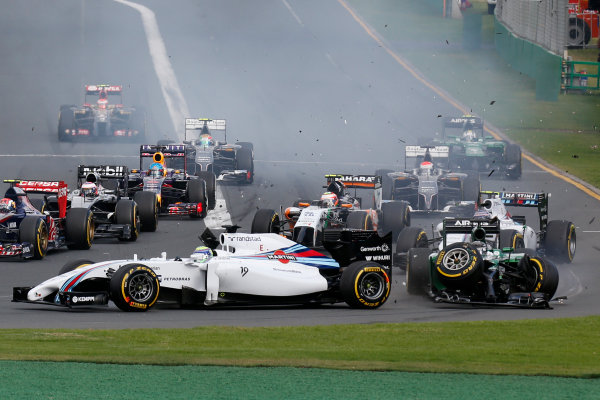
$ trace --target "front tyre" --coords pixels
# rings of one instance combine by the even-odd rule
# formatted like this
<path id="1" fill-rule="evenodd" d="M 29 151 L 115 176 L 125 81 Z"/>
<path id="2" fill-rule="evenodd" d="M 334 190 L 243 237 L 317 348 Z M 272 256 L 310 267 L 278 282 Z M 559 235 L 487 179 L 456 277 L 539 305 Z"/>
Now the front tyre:
<path id="1" fill-rule="evenodd" d="M 202 218 L 206 217 L 208 205 L 207 200 L 206 183 L 201 179 L 193 179 L 188 181 L 186 192 L 189 203 L 197 203 L 197 212 L 190 214 L 190 218 Z"/>
<path id="2" fill-rule="evenodd" d="M 196 175 L 199 179 L 204 180 L 206 187 L 207 200 L 207 204 L 208 210 L 213 210 L 216 205 L 216 178 L 215 174 L 211 171 L 197 171 Z"/>
<path id="3" fill-rule="evenodd" d="M 139 230 L 139 221 L 137 204 L 134 200 L 122 199 L 117 202 L 115 210 L 116 219 L 116 223 L 122 225 L 129 225 L 131 232 L 129 239 L 119 238 L 119 240 L 128 241 L 136 241 L 138 236 Z"/>
<path id="4" fill-rule="evenodd" d="M 350 307 L 357 308 L 372 309 L 377 308 L 384 304 L 388 298 L 390 293 L 390 278 L 383 268 L 376 262 L 358 261 L 349 265 L 343 270 L 340 285 L 340 289 L 343 299 Z"/>
<path id="5" fill-rule="evenodd" d="M 74 260 L 66 263 L 61 268 L 58 273 L 58 275 L 60 275 L 67 272 L 84 267 L 88 265 L 94 264 L 95 262 L 90 260 L 84 259 L 77 259 L 79 260 Z"/>
<path id="6" fill-rule="evenodd" d="M 556 292 L 559 282 L 559 274 L 556 266 L 549 260 L 542 257 L 534 256 L 536 257 L 523 257 L 519 264 L 520 269 L 522 270 L 527 278 L 528 284 L 527 290 L 533 292 L 538 292 L 546 294 L 547 300 L 551 300 Z"/>
<path id="7" fill-rule="evenodd" d="M 431 250 L 426 248 L 412 248 L 408 250 L 406 269 L 406 288 L 409 295 L 426 295 L 429 290 L 431 284 L 430 271 L 430 262 L 429 255 L 431 254 Z"/>
<path id="8" fill-rule="evenodd" d="M 124 311 L 142 312 L 148 310 L 154 305 L 158 298 L 159 292 L 159 281 L 155 272 L 150 268 L 141 264 L 128 264 L 119 268 L 113 275 L 110 280 L 109 289 L 110 295 L 112 300 L 118 308 Z"/>
<path id="9" fill-rule="evenodd" d="M 369 230 L 373 230 L 373 221 L 371 215 L 366 211 L 354 211 L 349 213 L 346 222 L 347 227 L 352 229 Z"/>
<path id="10" fill-rule="evenodd" d="M 134 194 L 134 201 L 137 205 L 140 222 L 140 227 L 141 231 L 152 232 L 156 231 L 158 222 L 158 201 L 155 193 L 147 191 L 139 191 Z"/>
<path id="11" fill-rule="evenodd" d="M 407 253 L 412 248 L 428 248 L 428 239 L 425 230 L 419 227 L 406 227 L 399 233 L 396 245 L 396 251 L 394 257 L 394 264 L 404 271 L 407 267 Z"/>
<path id="12" fill-rule="evenodd" d="M 463 242 L 459 242 L 448 245 L 438 254 L 435 264 L 435 270 L 440 282 L 450 288 L 455 289 L 459 289 L 469 287 L 480 277 L 483 264 L 479 251 L 469 243 Z"/>
<path id="13" fill-rule="evenodd" d="M 94 236 L 94 229 L 93 214 L 91 210 L 84 208 L 72 208 L 67 212 L 65 225 L 67 246 L 70 249 L 81 249 L 85 250 L 91 247 Z"/>
<path id="14" fill-rule="evenodd" d="M 251 233 L 274 233 L 279 234 L 281 230 L 280 216 L 274 210 L 270 209 L 259 209 L 255 214 L 252 222 L 251 229 Z"/>

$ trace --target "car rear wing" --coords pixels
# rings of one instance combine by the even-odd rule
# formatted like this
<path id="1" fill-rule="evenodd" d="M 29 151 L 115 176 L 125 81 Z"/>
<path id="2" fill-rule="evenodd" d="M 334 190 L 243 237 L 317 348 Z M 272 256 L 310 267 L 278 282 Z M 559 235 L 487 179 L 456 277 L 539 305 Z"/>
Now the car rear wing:
<path id="1" fill-rule="evenodd" d="M 153 157 L 155 153 L 159 152 L 162 153 L 165 158 L 180 157 L 186 157 L 186 145 L 140 145 L 140 158 Z"/>
<path id="2" fill-rule="evenodd" d="M 432 158 L 445 158 L 449 157 L 449 146 L 417 146 L 412 145 L 408 146 L 405 146 L 405 157 L 424 157 L 428 150 Z"/>
<path id="3" fill-rule="evenodd" d="M 347 188 L 368 189 L 376 189 L 381 187 L 381 176 L 373 175 L 359 175 L 337 174 L 329 174 L 325 176 L 327 180 L 327 185 L 334 181 L 338 181 L 343 183 Z"/>
<path id="4" fill-rule="evenodd" d="M 185 118 L 185 140 L 196 139 L 196 137 L 188 138 L 188 131 L 200 131 L 199 135 L 200 134 L 207 134 L 218 133 L 223 135 L 226 143 L 226 119 L 195 118 Z"/>
<path id="5" fill-rule="evenodd" d="M 444 248 L 447 244 L 446 239 L 447 234 L 471 234 L 473 240 L 485 241 L 486 234 L 499 234 L 501 229 L 500 226 L 500 220 L 496 218 L 491 219 L 469 218 L 444 218 L 443 223 L 443 231 Z"/>
<path id="6" fill-rule="evenodd" d="M 96 166 L 84 165 L 78 165 L 78 179 L 85 179 L 89 174 L 93 174 L 97 175 L 100 179 L 122 179 L 127 178 L 128 174 L 128 166 L 101 165 Z"/>
<path id="7" fill-rule="evenodd" d="M 459 117 L 444 117 L 444 128 L 459 128 L 468 127 L 472 129 L 483 129 L 483 121 L 481 118 L 473 116 L 463 116 Z"/>
<path id="8" fill-rule="evenodd" d="M 483 199 L 496 197 L 500 198 L 505 207 L 536 207 L 538 210 L 540 226 L 540 230 L 543 234 L 545 233 L 548 221 L 548 202 L 549 194 L 542 192 L 505 192 L 485 191 L 481 191 L 479 195 L 480 200 L 479 203 L 482 203 Z"/>
<path id="9" fill-rule="evenodd" d="M 113 85 L 102 84 L 98 85 L 85 85 L 85 95 L 99 95 L 101 91 L 105 92 L 109 95 L 122 95 L 122 85 Z"/>
<path id="10" fill-rule="evenodd" d="M 59 210 L 59 218 L 64 218 L 66 214 L 68 186 L 64 181 L 52 181 L 30 180 L 23 180 L 14 179 L 10 180 L 4 180 L 5 183 L 9 183 L 13 186 L 21 189 L 26 193 L 53 194 L 57 195 Z"/>

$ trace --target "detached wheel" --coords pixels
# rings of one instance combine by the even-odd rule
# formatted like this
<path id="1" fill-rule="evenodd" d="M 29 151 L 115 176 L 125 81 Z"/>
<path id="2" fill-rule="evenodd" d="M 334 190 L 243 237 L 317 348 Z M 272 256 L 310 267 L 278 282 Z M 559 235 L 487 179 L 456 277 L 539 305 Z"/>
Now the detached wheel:
<path id="1" fill-rule="evenodd" d="M 473 201 L 477 202 L 479 198 L 479 195 L 481 187 L 479 172 L 475 171 L 467 172 L 467 177 L 463 180 L 461 184 L 462 196 L 462 201 Z"/>
<path id="2" fill-rule="evenodd" d="M 393 180 L 387 174 L 394 171 L 387 169 L 379 169 L 375 171 L 375 176 L 381 176 L 382 182 L 382 200 L 392 200 Z"/>
<path id="3" fill-rule="evenodd" d="M 274 210 L 270 209 L 259 209 L 255 214 L 252 222 L 251 229 L 251 233 L 274 233 L 279 234 L 281 231 L 280 217 Z"/>
<path id="4" fill-rule="evenodd" d="M 411 226 L 409 204 L 403 201 L 393 201 L 391 202 L 383 203 L 381 206 L 381 213 L 383 221 L 381 229 L 386 233 L 391 231 L 393 235 L 393 240 L 396 240 L 400 232 L 408 226 Z"/>
<path id="5" fill-rule="evenodd" d="M 208 210 L 213 210 L 216 205 L 216 177 L 214 173 L 210 171 L 197 171 L 196 175 L 199 179 L 204 180 L 206 187 L 207 200 L 207 204 Z"/>
<path id="6" fill-rule="evenodd" d="M 38 216 L 32 216 L 26 216 L 21 222 L 19 226 L 19 240 L 22 242 L 27 242 L 31 244 L 33 253 L 32 255 L 34 259 L 42 259 L 46 255 L 48 248 L 48 229 L 44 220 Z"/>
<path id="7" fill-rule="evenodd" d="M 159 282 L 156 273 L 150 268 L 141 264 L 128 264 L 119 268 L 110 279 L 109 288 L 110 295 L 112 300 L 118 308 L 124 311 L 135 311 L 140 312 L 149 310 L 154 305 L 158 298 L 159 292 Z"/>
<path id="8" fill-rule="evenodd" d="M 188 181 L 186 190 L 187 196 L 189 202 L 198 204 L 197 208 L 197 212 L 194 214 L 190 214 L 190 218 L 204 218 L 207 213 L 208 204 L 207 206 L 206 184 L 204 180 L 198 179 L 193 179 Z"/>
<path id="9" fill-rule="evenodd" d="M 521 249 L 525 247 L 524 240 L 522 233 L 521 233 L 516 230 L 500 230 L 499 245 L 501 249 L 506 247 L 510 247 L 514 249 Z"/>
<path id="10" fill-rule="evenodd" d="M 343 270 L 340 285 L 340 291 L 345 302 L 350 306 L 354 308 L 361 308 L 370 309 L 377 308 L 384 304 L 389 297 L 390 289 L 390 278 L 383 268 L 375 262 L 358 261 L 349 265 Z"/>
<path id="11" fill-rule="evenodd" d="M 412 248 L 408 250 L 406 268 L 406 288 L 409 295 L 426 295 L 431 284 L 430 271 L 430 261 L 429 256 L 431 253 L 431 249 L 421 248 Z"/>
<path id="12" fill-rule="evenodd" d="M 522 159 L 521 148 L 516 144 L 507 144 L 505 155 L 505 163 L 507 168 L 506 172 L 508 177 L 511 179 L 519 179 L 522 174 Z M 513 167 L 509 169 L 508 167 Z"/>
<path id="13" fill-rule="evenodd" d="M 457 289 L 467 287 L 480 277 L 483 264 L 479 251 L 469 243 L 461 242 L 448 245 L 438 254 L 435 264 L 435 269 L 441 283 L 451 288 Z"/>
<path id="14" fill-rule="evenodd" d="M 94 236 L 94 227 L 93 214 L 91 210 L 84 208 L 72 208 L 67 212 L 65 225 L 67 246 L 70 249 L 88 249 L 91 247 Z"/>
<path id="15" fill-rule="evenodd" d="M 545 238 L 544 246 L 548 257 L 560 263 L 571 263 L 574 257 L 576 249 L 576 232 L 574 224 L 572 222 L 563 220 L 553 220 L 548 223 Z"/>
<path id="16" fill-rule="evenodd" d="M 155 193 L 147 191 L 139 191 L 134 194 L 133 200 L 137 205 L 140 223 L 140 227 L 141 231 L 152 232 L 156 231 L 158 222 L 158 201 Z"/>
<path id="17" fill-rule="evenodd" d="M 84 267 L 88 265 L 94 264 L 95 262 L 90 260 L 84 259 L 78 259 L 80 260 L 75 260 L 68 262 L 59 270 L 58 275 L 60 275 L 67 272 Z"/>
<path id="18" fill-rule="evenodd" d="M 130 225 L 131 229 L 131 234 L 129 239 L 119 238 L 119 240 L 124 241 L 136 241 L 138 236 L 139 230 L 139 220 L 137 204 L 136 202 L 131 200 L 126 199 L 122 199 L 117 202 L 115 210 L 116 222 L 117 224 Z"/>
<path id="19" fill-rule="evenodd" d="M 413 248 L 428 248 L 428 239 L 425 230 L 419 227 L 406 227 L 399 233 L 396 245 L 396 251 L 394 257 L 394 265 L 403 270 L 407 269 L 407 255 L 409 250 Z"/>
<path id="20" fill-rule="evenodd" d="M 75 124 L 74 112 L 67 106 L 62 106 L 59 114 L 58 131 L 58 137 L 59 141 L 70 141 L 73 137 L 70 132 L 74 128 Z"/>
<path id="21" fill-rule="evenodd" d="M 236 155 L 236 161 L 237 169 L 242 170 L 246 170 L 247 172 L 245 183 L 250 185 L 253 181 L 254 176 L 253 165 L 253 154 L 252 150 L 246 147 L 241 147 L 243 148 L 239 149 Z"/>
<path id="22" fill-rule="evenodd" d="M 373 225 L 373 221 L 371 215 L 366 211 L 354 211 L 349 213 L 346 222 L 347 227 L 353 229 L 370 230 L 374 229 Z"/>
<path id="23" fill-rule="evenodd" d="M 556 292 L 559 282 L 559 274 L 556 266 L 549 260 L 543 257 L 534 256 L 536 257 L 523 257 L 519 264 L 520 269 L 527 275 L 528 285 L 527 290 L 534 292 L 540 292 L 546 294 L 549 301 L 552 298 Z"/>

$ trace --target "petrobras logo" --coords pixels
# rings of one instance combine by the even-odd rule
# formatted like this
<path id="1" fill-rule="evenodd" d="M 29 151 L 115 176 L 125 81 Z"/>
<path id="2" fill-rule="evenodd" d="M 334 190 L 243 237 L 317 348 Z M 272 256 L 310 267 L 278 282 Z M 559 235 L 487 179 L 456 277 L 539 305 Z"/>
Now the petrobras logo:
<path id="1" fill-rule="evenodd" d="M 113 166 L 107 165 L 105 166 L 82 166 L 81 173 L 86 175 L 90 173 L 96 173 L 105 176 L 123 176 L 125 173 L 125 166 Z"/>

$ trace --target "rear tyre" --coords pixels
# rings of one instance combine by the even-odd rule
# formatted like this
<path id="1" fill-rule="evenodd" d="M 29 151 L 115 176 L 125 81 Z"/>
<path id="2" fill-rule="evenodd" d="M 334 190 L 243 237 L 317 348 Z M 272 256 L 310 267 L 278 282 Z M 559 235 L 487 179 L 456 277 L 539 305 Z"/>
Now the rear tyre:
<path id="1" fill-rule="evenodd" d="M 84 259 L 77 259 L 79 260 L 75 260 L 68 262 L 59 270 L 58 275 L 60 275 L 67 272 L 84 267 L 88 265 L 94 264 L 95 262 L 90 260 Z"/>
<path id="2" fill-rule="evenodd" d="M 552 298 L 556 292 L 559 282 L 559 274 L 555 265 L 549 260 L 543 257 L 539 257 L 523 257 L 520 262 L 520 267 L 528 278 L 528 290 L 532 292 L 540 292 L 546 294 L 549 301 Z"/>
<path id="3" fill-rule="evenodd" d="M 340 285 L 340 291 L 344 300 L 350 307 L 370 309 L 377 308 L 384 304 L 389 297 L 390 289 L 390 278 L 383 268 L 375 262 L 359 261 L 352 263 L 343 270 Z"/>
<path id="4" fill-rule="evenodd" d="M 253 153 L 251 149 L 242 147 L 243 148 L 239 149 L 236 155 L 236 161 L 237 169 L 242 170 L 246 170 L 247 172 L 245 183 L 250 185 L 253 181 L 254 176 L 253 167 Z"/>
<path id="5" fill-rule="evenodd" d="M 65 227 L 66 231 L 65 233 L 68 249 L 88 249 L 91 247 L 94 236 L 94 229 L 93 214 L 90 209 L 82 208 L 72 208 L 67 213 Z"/>
<path id="6" fill-rule="evenodd" d="M 413 248 L 428 248 L 428 239 L 425 230 L 419 227 L 406 227 L 399 233 L 396 245 L 396 251 L 394 257 L 394 265 L 403 270 L 407 269 L 407 255 L 409 250 Z"/>
<path id="7" fill-rule="evenodd" d="M 159 292 L 159 281 L 155 272 L 150 268 L 141 264 L 127 264 L 118 269 L 110 279 L 109 288 L 110 295 L 112 300 L 118 308 L 124 311 L 142 312 L 148 310 L 154 305 L 158 298 Z"/>
<path id="8" fill-rule="evenodd" d="M 252 222 L 251 229 L 251 233 L 274 233 L 279 234 L 281 231 L 280 217 L 274 210 L 270 209 L 259 209 L 255 214 Z"/>
<path id="9" fill-rule="evenodd" d="M 213 210 L 216 205 L 216 178 L 214 173 L 210 171 L 197 171 L 195 175 L 199 177 L 199 179 L 204 180 L 206 187 L 207 200 L 207 204 L 208 210 Z"/>
<path id="10" fill-rule="evenodd" d="M 253 151 L 253 144 L 250 142 L 236 142 L 236 145 L 238 145 L 242 147 L 243 148 L 250 149 L 248 150 Z"/>
<path id="11" fill-rule="evenodd" d="M 74 112 L 67 106 L 62 106 L 59 114 L 58 131 L 58 137 L 59 141 L 69 141 L 73 138 L 70 132 L 74 127 L 75 123 Z"/>
<path id="12" fill-rule="evenodd" d="M 369 230 L 373 230 L 373 221 L 371 215 L 366 211 L 354 211 L 349 213 L 346 222 L 347 227 L 353 229 Z"/>
<path id="13" fill-rule="evenodd" d="M 191 203 L 196 203 L 201 205 L 199 212 L 190 214 L 190 218 L 204 218 L 206 215 L 208 206 L 207 201 L 206 188 L 206 184 L 204 180 L 200 179 L 193 179 L 188 182 L 186 191 L 188 200 Z"/>
<path id="14" fill-rule="evenodd" d="M 134 194 L 133 200 L 137 205 L 140 223 L 140 231 L 152 232 L 156 231 L 158 222 L 158 204 L 156 194 L 148 191 L 139 191 Z"/>
<path id="15" fill-rule="evenodd" d="M 34 259 L 42 259 L 46 255 L 48 247 L 48 229 L 44 220 L 38 216 L 26 216 L 21 222 L 19 226 L 19 238 L 20 242 L 27 242 L 31 244 L 32 248 L 32 255 Z"/>
<path id="16" fill-rule="evenodd" d="M 571 263 L 574 257 L 576 249 L 576 233 L 574 224 L 572 222 L 563 220 L 553 220 L 548 223 L 545 237 L 544 246 L 548 257 L 560 263 Z"/>
<path id="17" fill-rule="evenodd" d="M 382 200 L 392 200 L 393 179 L 386 174 L 390 173 L 394 171 L 387 169 L 379 169 L 375 171 L 375 176 L 381 176 L 382 182 Z"/>
<path id="18" fill-rule="evenodd" d="M 402 201 L 391 201 L 393 202 L 382 203 L 381 207 L 382 225 L 381 229 L 383 233 L 392 232 L 393 240 L 396 240 L 400 232 L 408 226 L 410 226 L 410 216 L 409 203 Z"/>
<path id="19" fill-rule="evenodd" d="M 131 236 L 127 239 L 123 238 L 119 238 L 119 240 L 124 241 L 136 241 L 138 236 L 139 230 L 139 220 L 137 204 L 136 202 L 131 200 L 126 199 L 122 199 L 117 202 L 115 210 L 116 224 L 129 225 L 131 229 Z"/>
<path id="20" fill-rule="evenodd" d="M 408 250 L 406 269 L 406 288 L 409 295 L 426 295 L 430 289 L 431 282 L 430 273 L 430 261 L 429 256 L 431 253 L 431 249 L 421 248 L 412 248 Z"/>
<path id="21" fill-rule="evenodd" d="M 455 289 L 467 288 L 480 277 L 483 264 L 478 250 L 469 243 L 461 242 L 448 245 L 438 254 L 435 264 L 435 269 L 440 282 L 450 288 Z"/>

